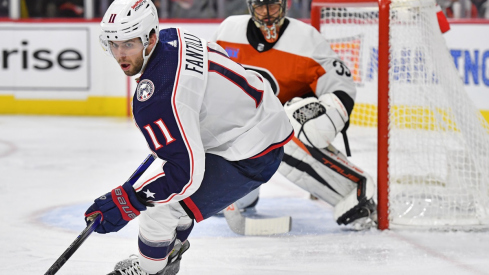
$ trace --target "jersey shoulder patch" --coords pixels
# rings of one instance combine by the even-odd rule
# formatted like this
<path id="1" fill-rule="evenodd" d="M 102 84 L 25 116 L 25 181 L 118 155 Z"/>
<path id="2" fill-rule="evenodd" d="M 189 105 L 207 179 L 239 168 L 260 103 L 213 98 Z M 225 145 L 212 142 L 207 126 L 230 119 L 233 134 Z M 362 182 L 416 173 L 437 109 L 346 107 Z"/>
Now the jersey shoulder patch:
<path id="1" fill-rule="evenodd" d="M 154 85 L 152 81 L 148 79 L 144 79 L 139 82 L 137 86 L 136 91 L 137 100 L 141 102 L 147 101 L 154 94 L 155 90 L 155 89 Z"/>

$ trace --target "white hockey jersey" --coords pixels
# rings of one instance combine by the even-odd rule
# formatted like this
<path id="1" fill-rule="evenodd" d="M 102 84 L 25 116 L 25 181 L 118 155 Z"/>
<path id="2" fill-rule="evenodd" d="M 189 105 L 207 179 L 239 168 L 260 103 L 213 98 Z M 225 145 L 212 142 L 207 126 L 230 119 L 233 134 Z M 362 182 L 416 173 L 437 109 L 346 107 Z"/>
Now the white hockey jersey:
<path id="1" fill-rule="evenodd" d="M 293 130 L 280 102 L 273 93 L 268 83 L 257 73 L 245 70 L 241 65 L 231 60 L 223 49 L 215 43 L 209 43 L 202 39 L 180 29 L 172 28 L 160 30 L 160 39 L 137 86 L 133 102 L 133 115 L 150 148 L 161 159 L 165 161 L 163 167 L 144 175 L 134 186 L 135 190 L 140 193 L 141 197 L 159 203 L 168 203 L 183 200 L 198 189 L 203 178 L 206 153 L 211 153 L 232 161 L 256 157 L 283 145 L 293 136 Z"/>
<path id="2" fill-rule="evenodd" d="M 231 59 L 241 64 L 246 68 L 257 71 L 270 81 L 271 85 L 280 101 L 284 103 L 294 97 L 300 97 L 312 91 L 319 97 L 326 93 L 334 93 L 340 98 L 350 114 L 356 95 L 356 90 L 351 74 L 339 57 L 331 48 L 330 44 L 326 40 L 318 31 L 311 26 L 293 18 L 286 18 L 279 32 L 279 39 L 274 43 L 269 43 L 265 41 L 260 31 L 253 22 L 250 15 L 229 16 L 222 22 L 213 39 L 226 50 Z M 342 94 L 336 94 L 339 90 Z"/>

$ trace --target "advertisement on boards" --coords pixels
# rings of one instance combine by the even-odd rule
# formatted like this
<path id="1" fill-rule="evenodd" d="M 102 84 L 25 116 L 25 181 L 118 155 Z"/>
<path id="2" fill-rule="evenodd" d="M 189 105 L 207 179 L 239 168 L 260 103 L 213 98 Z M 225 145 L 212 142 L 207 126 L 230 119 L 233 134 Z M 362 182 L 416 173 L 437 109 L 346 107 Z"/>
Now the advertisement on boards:
<path id="1" fill-rule="evenodd" d="M 69 100 L 76 108 L 71 107 L 62 114 L 77 110 L 74 114 L 113 114 L 130 113 L 119 109 L 129 109 L 129 98 L 135 86 L 134 78 L 128 79 L 119 69 L 113 58 L 105 55 L 99 45 L 98 39 L 100 27 L 98 22 L 79 22 L 75 24 L 68 24 L 64 22 L 41 22 L 19 23 L 7 22 L 0 24 L 0 34 L 2 38 L 0 45 L 0 107 L 4 105 L 4 113 L 18 112 L 22 113 L 40 105 L 18 100 L 43 100 L 43 106 L 47 106 L 42 113 L 50 113 L 58 107 L 58 100 Z M 461 24 L 453 23 L 450 30 L 443 35 L 448 50 L 468 95 L 479 110 L 489 110 L 489 36 L 483 34 L 489 33 L 489 23 L 481 24 L 469 23 Z M 340 40 L 329 32 L 327 38 L 335 52 L 339 52 L 350 69 L 357 84 L 357 102 L 375 103 L 378 65 L 378 57 L 377 40 L 372 40 L 369 36 L 356 33 L 341 33 L 349 38 Z M 180 23 L 162 23 L 159 28 L 182 27 L 210 42 L 220 23 Z M 405 55 L 409 57 L 423 57 L 415 51 Z M 394 65 L 403 63 L 401 58 Z M 66 102 L 59 106 L 68 106 Z"/>
<path id="2" fill-rule="evenodd" d="M 444 35 L 447 44 L 455 65 L 463 82 L 466 91 L 479 109 L 489 110 L 489 34 L 489 24 L 451 24 L 451 30 Z"/>
<path id="3" fill-rule="evenodd" d="M 90 39 L 89 29 L 82 27 L 47 27 L 25 26 L 19 27 L 12 25 L 8 27 L 0 27 L 0 36 L 2 40 L 0 47 L 0 86 L 0 90 L 55 91 L 88 91 L 90 87 L 90 53 L 89 49 Z"/>

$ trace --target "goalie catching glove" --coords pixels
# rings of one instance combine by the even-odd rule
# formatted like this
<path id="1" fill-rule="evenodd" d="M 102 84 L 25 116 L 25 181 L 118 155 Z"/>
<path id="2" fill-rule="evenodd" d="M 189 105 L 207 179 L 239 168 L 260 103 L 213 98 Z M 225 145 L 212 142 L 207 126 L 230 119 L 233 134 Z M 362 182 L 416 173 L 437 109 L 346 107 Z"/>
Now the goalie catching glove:
<path id="1" fill-rule="evenodd" d="M 110 192 L 96 199 L 93 204 L 89 207 L 85 213 L 85 218 L 87 225 L 90 223 L 91 219 L 90 217 L 96 214 L 100 214 L 102 217 L 101 224 L 94 231 L 102 234 L 119 231 L 122 228 L 130 221 L 137 217 L 141 211 L 145 211 L 147 206 L 153 206 L 153 205 L 145 201 L 138 196 L 130 183 L 126 182 L 125 184 L 114 189 Z"/>
<path id="2" fill-rule="evenodd" d="M 294 129 L 297 138 L 306 144 L 318 148 L 326 148 L 334 139 L 339 132 L 343 129 L 349 118 L 348 113 L 346 109 L 338 97 L 335 94 L 329 93 L 316 98 L 294 98 L 286 103 L 284 108 Z"/>

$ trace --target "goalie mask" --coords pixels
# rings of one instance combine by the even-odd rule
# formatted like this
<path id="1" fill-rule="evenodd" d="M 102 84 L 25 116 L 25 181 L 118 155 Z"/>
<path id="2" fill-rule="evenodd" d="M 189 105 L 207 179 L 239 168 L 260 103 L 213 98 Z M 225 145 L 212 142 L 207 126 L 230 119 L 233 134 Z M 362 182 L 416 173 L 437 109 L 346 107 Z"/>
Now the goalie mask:
<path id="1" fill-rule="evenodd" d="M 286 13 L 287 5 L 286 0 L 247 0 L 249 11 L 256 26 L 261 29 L 264 33 L 265 39 L 269 42 L 274 42 L 278 37 L 278 32 L 277 28 L 283 24 Z"/>
<path id="2" fill-rule="evenodd" d="M 144 69 L 155 47 L 146 55 L 146 49 L 150 42 L 150 35 L 153 31 L 156 35 L 156 41 L 158 41 L 159 35 L 159 21 L 156 7 L 151 0 L 115 0 L 109 7 L 106 12 L 101 23 L 102 32 L 99 38 L 102 46 L 106 53 L 113 56 L 120 64 L 124 71 L 124 66 L 120 60 L 129 57 L 142 54 L 142 64 L 137 65 L 142 67 L 134 74 L 141 73 Z"/>

